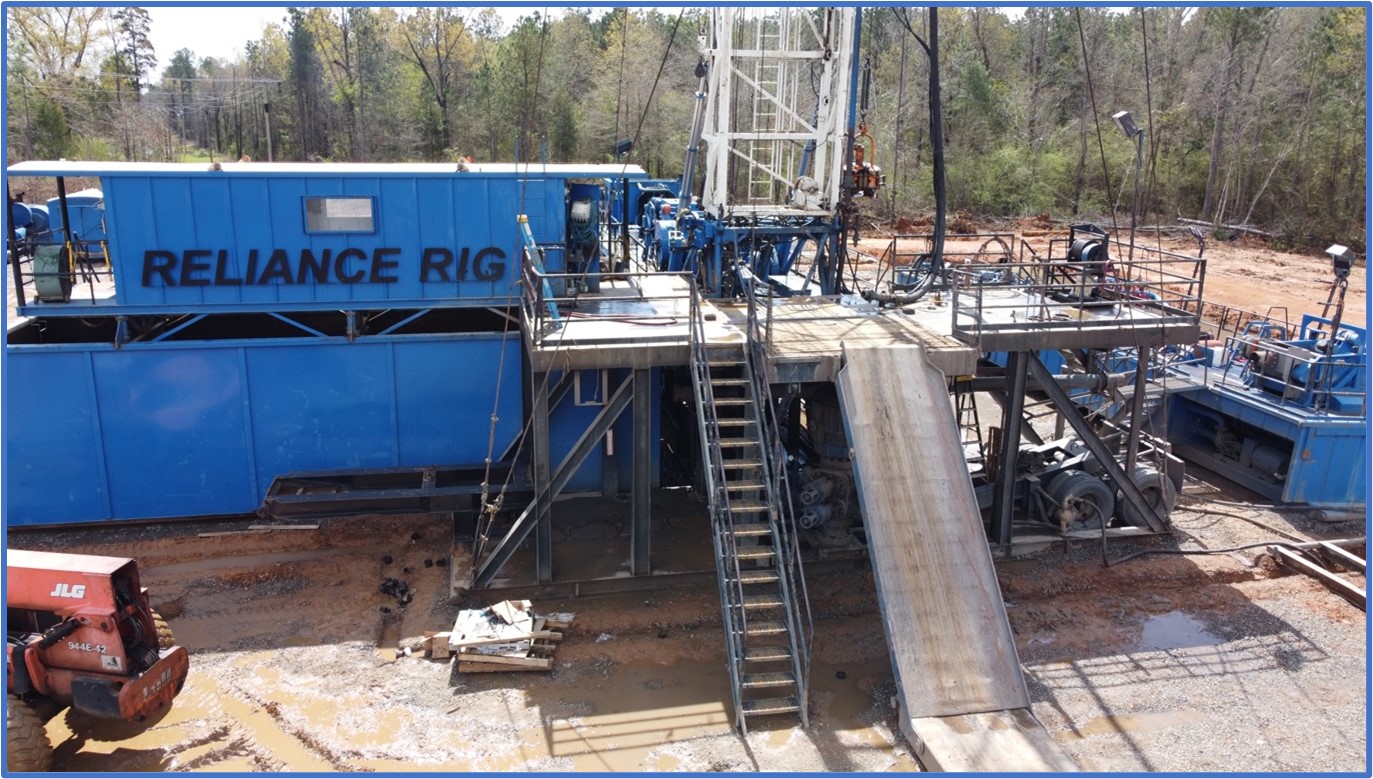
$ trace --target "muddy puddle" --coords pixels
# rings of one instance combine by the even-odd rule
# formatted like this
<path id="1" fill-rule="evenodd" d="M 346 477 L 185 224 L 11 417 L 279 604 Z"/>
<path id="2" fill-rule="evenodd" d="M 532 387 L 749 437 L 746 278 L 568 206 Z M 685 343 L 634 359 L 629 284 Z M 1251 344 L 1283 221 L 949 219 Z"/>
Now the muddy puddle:
<path id="1" fill-rule="evenodd" d="M 361 647 L 357 655 L 373 668 L 349 681 L 306 672 L 283 655 L 310 654 L 318 649 L 254 651 L 206 657 L 167 716 L 141 733 L 59 715 L 47 728 L 57 751 L 57 770 L 86 772 L 247 771 L 514 772 L 545 770 L 592 772 L 735 770 L 793 770 L 799 766 L 826 766 L 827 770 L 919 770 L 896 733 L 889 701 L 895 687 L 887 660 L 838 666 L 818 663 L 812 669 L 811 728 L 803 729 L 788 715 L 752 721 L 747 741 L 734 732 L 727 673 L 722 663 L 659 658 L 597 670 L 566 664 L 553 674 L 489 674 L 479 680 L 453 672 L 447 664 L 412 657 L 382 662 L 383 651 Z M 417 699 L 406 691 L 416 681 L 451 688 L 440 705 Z M 396 676 L 396 684 L 384 683 L 386 673 Z"/>
<path id="2" fill-rule="evenodd" d="M 1216 647 L 1222 640 L 1212 633 L 1200 619 L 1183 612 L 1176 611 L 1148 617 L 1144 622 L 1138 647 L 1139 651 L 1160 651 Z"/>

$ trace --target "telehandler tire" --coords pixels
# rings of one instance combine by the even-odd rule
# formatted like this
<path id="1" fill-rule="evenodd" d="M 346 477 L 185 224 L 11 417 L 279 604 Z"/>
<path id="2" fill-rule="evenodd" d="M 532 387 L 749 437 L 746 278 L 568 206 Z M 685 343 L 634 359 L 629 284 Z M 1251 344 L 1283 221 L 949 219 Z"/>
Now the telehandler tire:
<path id="1" fill-rule="evenodd" d="M 155 625 L 159 649 L 166 649 L 175 646 L 176 642 L 173 632 L 166 621 L 156 610 L 152 610 L 152 615 Z"/>
<path id="2" fill-rule="evenodd" d="M 8 772 L 42 772 L 50 770 L 53 756 L 53 750 L 45 730 L 45 723 L 33 709 L 15 695 L 7 695 L 7 754 L 6 767 Z"/>

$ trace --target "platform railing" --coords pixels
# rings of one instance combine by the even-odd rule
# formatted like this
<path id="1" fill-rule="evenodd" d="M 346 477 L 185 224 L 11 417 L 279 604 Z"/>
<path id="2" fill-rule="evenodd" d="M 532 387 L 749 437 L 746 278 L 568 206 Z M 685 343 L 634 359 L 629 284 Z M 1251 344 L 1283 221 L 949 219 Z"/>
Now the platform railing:
<path id="1" fill-rule="evenodd" d="M 1214 384 L 1242 390 L 1255 389 L 1262 391 L 1265 399 L 1278 405 L 1332 413 L 1342 416 L 1367 418 L 1368 410 L 1366 377 L 1369 370 L 1369 361 L 1364 353 L 1328 354 L 1311 345 L 1241 336 L 1226 337 L 1223 354 L 1224 366 Z"/>
<path id="2" fill-rule="evenodd" d="M 954 335 L 977 344 L 984 335 L 1001 331 L 1105 331 L 1131 325 L 1166 326 L 1195 325 L 1200 321 L 1204 260 L 1138 251 L 1136 262 L 1070 262 L 1063 259 L 952 268 L 949 274 Z"/>
<path id="3" fill-rule="evenodd" d="M 587 276 L 582 273 L 546 272 L 527 262 L 523 264 L 520 300 L 521 312 L 536 343 L 556 334 L 571 321 L 615 321 L 649 325 L 683 324 L 689 315 L 691 278 L 689 273 L 675 272 L 637 271 L 601 275 L 602 280 L 614 279 L 628 282 L 627 286 L 617 287 L 613 297 L 599 292 L 581 291 Z M 588 310 L 593 302 L 597 304 L 610 299 L 625 301 L 666 303 L 659 312 L 609 313 Z M 652 277 L 668 277 L 686 280 L 683 288 L 661 293 L 647 293 L 643 282 Z"/>

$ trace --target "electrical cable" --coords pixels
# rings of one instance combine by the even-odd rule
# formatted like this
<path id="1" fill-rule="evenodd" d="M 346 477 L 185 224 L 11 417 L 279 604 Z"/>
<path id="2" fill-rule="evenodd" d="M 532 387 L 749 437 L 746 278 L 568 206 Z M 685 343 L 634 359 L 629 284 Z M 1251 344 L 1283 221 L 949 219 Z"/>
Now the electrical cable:
<path id="1" fill-rule="evenodd" d="M 1083 57 L 1083 64 L 1096 131 L 1105 182 L 1105 190 L 1108 194 L 1111 190 L 1108 166 L 1104 150 L 1104 141 L 1101 129 L 1099 115 L 1095 99 L 1093 81 L 1091 73 L 1089 57 L 1079 8 L 1075 6 L 1074 11 Z M 1111 213 L 1113 234 L 1119 234 L 1119 226 L 1116 219 L 1116 213 L 1115 203 L 1109 203 Z"/>
<path id="2" fill-rule="evenodd" d="M 1275 534 L 1297 542 L 1303 543 L 1309 540 L 1291 534 L 1244 515 L 1231 512 L 1198 510 L 1200 509 L 1181 508 L 1176 510 L 1188 513 L 1211 516 L 1218 516 L 1242 520 Z"/>
<path id="3" fill-rule="evenodd" d="M 1293 511 L 1304 510 L 1297 507 L 1271 503 L 1261 503 L 1224 500 L 1185 495 L 1178 496 L 1186 501 L 1211 503 L 1229 506 L 1280 511 Z"/>

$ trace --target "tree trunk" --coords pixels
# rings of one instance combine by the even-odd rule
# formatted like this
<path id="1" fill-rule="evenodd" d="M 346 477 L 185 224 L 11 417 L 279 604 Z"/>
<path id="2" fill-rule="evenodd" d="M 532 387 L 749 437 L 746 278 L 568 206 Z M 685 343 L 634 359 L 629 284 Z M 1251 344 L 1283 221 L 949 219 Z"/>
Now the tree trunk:
<path id="1" fill-rule="evenodd" d="M 1216 205 L 1216 190 L 1219 174 L 1225 128 L 1229 107 L 1232 84 L 1234 80 L 1240 33 L 1238 23 L 1231 30 L 1223 78 L 1214 121 L 1210 149 L 1210 160 L 1201 218 L 1214 224 L 1218 221 L 1215 217 Z"/>

